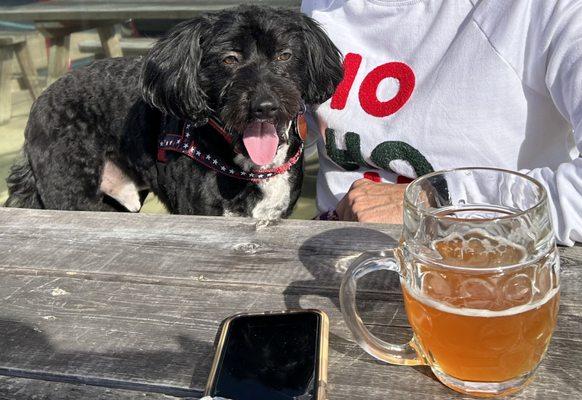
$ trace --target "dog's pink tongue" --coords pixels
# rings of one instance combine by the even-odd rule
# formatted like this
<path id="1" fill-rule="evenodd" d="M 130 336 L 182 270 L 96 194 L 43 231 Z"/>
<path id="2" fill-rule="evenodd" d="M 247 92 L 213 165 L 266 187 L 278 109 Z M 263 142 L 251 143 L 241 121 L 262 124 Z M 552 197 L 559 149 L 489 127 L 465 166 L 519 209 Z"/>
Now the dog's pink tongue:
<path id="1" fill-rule="evenodd" d="M 279 139 L 274 124 L 263 122 L 253 122 L 247 126 L 243 133 L 243 143 L 252 161 L 256 164 L 260 166 L 266 165 L 272 163 L 276 153 L 279 142 Z"/>

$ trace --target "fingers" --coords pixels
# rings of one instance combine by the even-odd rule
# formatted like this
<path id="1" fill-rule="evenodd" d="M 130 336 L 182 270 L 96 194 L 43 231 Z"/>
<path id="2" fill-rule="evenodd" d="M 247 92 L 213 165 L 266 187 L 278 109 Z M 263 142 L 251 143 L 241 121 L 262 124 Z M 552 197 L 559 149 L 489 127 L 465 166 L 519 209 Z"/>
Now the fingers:
<path id="1" fill-rule="evenodd" d="M 350 200 L 348 197 L 349 191 L 344 197 L 338 204 L 336 210 L 339 220 L 346 221 L 357 221 L 356 217 L 352 211 L 352 207 L 350 204 Z"/>
<path id="2" fill-rule="evenodd" d="M 351 190 L 356 188 L 367 187 L 371 185 L 375 185 L 376 183 L 365 178 L 361 178 L 353 182 L 350 189 Z"/>
<path id="3" fill-rule="evenodd" d="M 363 178 L 354 182 L 348 192 L 338 204 L 336 211 L 340 220 L 351 221 L 385 223 L 402 223 L 402 207 L 403 195 L 406 185 L 391 184 L 383 183 L 376 183 Z"/>
<path id="4" fill-rule="evenodd" d="M 357 203 L 351 210 L 352 221 L 375 223 L 402 223 L 402 206 L 399 204 L 393 204 L 379 203 L 373 204 Z"/>
<path id="5" fill-rule="evenodd" d="M 349 190 L 337 206 L 336 211 L 340 220 L 347 221 L 358 221 L 356 210 L 364 199 L 368 196 L 370 180 L 360 179 L 353 182 Z"/>

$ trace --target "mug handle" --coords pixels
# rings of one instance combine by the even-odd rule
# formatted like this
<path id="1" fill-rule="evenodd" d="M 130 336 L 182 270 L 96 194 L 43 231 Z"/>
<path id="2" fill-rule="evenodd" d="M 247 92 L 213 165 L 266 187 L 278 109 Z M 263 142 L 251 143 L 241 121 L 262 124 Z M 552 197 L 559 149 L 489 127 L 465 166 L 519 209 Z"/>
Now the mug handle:
<path id="1" fill-rule="evenodd" d="M 400 267 L 396 260 L 393 250 L 363 253 L 352 263 L 345 274 L 340 287 L 340 306 L 345 321 L 356 341 L 367 353 L 380 360 L 397 365 L 426 365 L 425 361 L 415 348 L 414 339 L 403 345 L 395 345 L 384 341 L 374 336 L 365 326 L 357 312 L 356 301 L 357 281 L 362 277 L 372 272 L 383 270 L 392 271 L 401 275 Z"/>

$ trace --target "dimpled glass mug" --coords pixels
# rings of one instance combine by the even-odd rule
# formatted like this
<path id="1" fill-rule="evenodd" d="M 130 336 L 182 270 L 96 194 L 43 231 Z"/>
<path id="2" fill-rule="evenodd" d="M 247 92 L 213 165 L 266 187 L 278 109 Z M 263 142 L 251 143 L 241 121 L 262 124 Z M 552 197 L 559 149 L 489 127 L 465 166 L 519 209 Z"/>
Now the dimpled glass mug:
<path id="1" fill-rule="evenodd" d="M 407 365 L 429 365 L 438 379 L 446 385 L 459 392 L 486 397 L 513 393 L 523 387 L 532 377 L 546 351 L 556 323 L 559 299 L 559 260 L 550 218 L 548 201 L 545 189 L 533 179 L 515 172 L 484 168 L 467 168 L 431 173 L 412 182 L 405 191 L 403 232 L 398 249 L 362 254 L 348 269 L 341 285 L 340 300 L 344 319 L 359 345 L 374 357 L 392 364 Z M 404 345 L 389 344 L 373 336 L 364 325 L 356 310 L 356 281 L 363 276 L 380 269 L 399 273 L 407 317 L 414 333 L 411 341 Z"/>

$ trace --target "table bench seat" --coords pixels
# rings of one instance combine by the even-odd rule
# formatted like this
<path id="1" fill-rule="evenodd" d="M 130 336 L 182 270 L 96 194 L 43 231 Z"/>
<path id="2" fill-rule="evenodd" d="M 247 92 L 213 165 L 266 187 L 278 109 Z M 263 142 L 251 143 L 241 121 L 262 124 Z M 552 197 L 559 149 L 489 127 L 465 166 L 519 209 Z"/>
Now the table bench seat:
<path id="1" fill-rule="evenodd" d="M 25 85 L 34 100 L 40 93 L 37 72 L 32 60 L 27 43 L 27 34 L 23 32 L 2 32 L 0 35 L 0 124 L 6 123 L 10 120 L 12 111 L 12 97 L 11 93 L 13 74 L 13 66 L 15 57 L 20 67 Z"/>
<path id="2" fill-rule="evenodd" d="M 153 46 L 157 39 L 147 38 L 122 38 L 119 43 L 121 51 L 124 56 L 132 56 L 145 55 Z M 105 56 L 101 42 L 96 40 L 86 40 L 79 43 L 79 51 L 83 53 L 91 53 L 96 55 L 96 58 L 101 58 Z"/>

